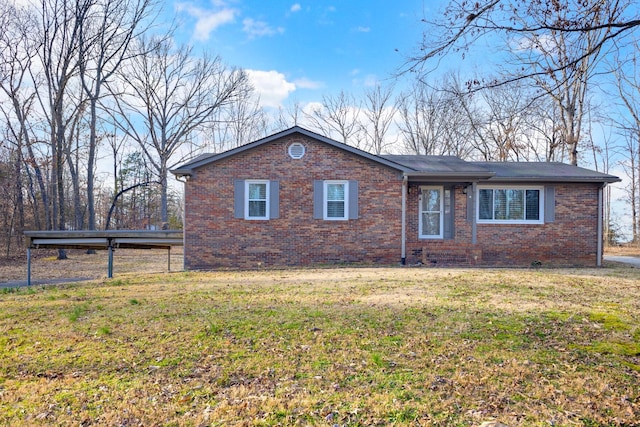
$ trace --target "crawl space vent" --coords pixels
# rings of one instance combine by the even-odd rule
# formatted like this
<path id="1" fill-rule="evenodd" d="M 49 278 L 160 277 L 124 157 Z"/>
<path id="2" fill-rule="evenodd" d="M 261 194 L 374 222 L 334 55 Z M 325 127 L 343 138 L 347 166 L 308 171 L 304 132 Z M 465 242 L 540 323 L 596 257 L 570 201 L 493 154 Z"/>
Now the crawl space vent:
<path id="1" fill-rule="evenodd" d="M 303 144 L 299 143 L 294 143 L 289 146 L 288 151 L 289 156 L 293 159 L 300 159 L 304 156 L 305 152 L 305 147 Z"/>

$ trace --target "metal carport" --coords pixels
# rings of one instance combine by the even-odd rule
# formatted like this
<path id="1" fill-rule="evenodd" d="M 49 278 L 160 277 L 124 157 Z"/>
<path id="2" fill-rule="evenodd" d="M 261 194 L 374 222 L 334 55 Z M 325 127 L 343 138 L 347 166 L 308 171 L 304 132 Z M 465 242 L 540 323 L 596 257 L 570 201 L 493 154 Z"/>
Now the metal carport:
<path id="1" fill-rule="evenodd" d="M 27 285 L 31 286 L 31 249 L 45 248 L 50 249 L 83 249 L 108 250 L 108 277 L 113 278 L 113 249 L 120 248 L 143 249 L 168 249 L 168 268 L 170 272 L 170 255 L 172 246 L 183 246 L 183 232 L 179 230 L 109 230 L 103 231 L 79 230 L 77 231 L 25 231 L 24 234 L 27 238 Z"/>

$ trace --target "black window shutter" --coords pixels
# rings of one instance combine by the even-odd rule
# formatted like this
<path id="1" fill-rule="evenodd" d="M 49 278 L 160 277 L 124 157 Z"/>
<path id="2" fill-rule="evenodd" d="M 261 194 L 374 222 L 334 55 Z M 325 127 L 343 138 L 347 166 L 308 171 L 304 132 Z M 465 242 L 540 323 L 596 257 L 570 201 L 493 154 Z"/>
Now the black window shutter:
<path id="1" fill-rule="evenodd" d="M 545 223 L 555 222 L 555 186 L 546 186 L 544 190 L 545 203 L 544 204 L 544 219 Z"/>
<path id="2" fill-rule="evenodd" d="M 234 218 L 244 218 L 244 196 L 245 184 L 244 180 L 234 180 Z"/>
<path id="3" fill-rule="evenodd" d="M 275 219 L 279 218 L 279 181 L 275 180 L 274 181 L 270 181 L 269 186 L 270 184 L 269 193 L 270 202 L 269 211 L 269 219 Z"/>
<path id="4" fill-rule="evenodd" d="M 359 215 L 358 198 L 358 181 L 353 180 L 349 182 L 348 194 L 349 200 L 349 208 L 348 219 L 358 219 Z"/>
<path id="5" fill-rule="evenodd" d="M 443 210 L 443 239 L 454 239 L 454 208 L 455 188 L 452 187 L 451 189 L 445 188 L 443 192 L 442 203 L 444 203 Z"/>
<path id="6" fill-rule="evenodd" d="M 313 219 L 323 219 L 323 202 L 324 198 L 323 196 L 324 186 L 322 180 L 314 180 L 313 185 Z"/>
<path id="7" fill-rule="evenodd" d="M 474 194 L 473 193 L 473 188 L 470 184 L 466 188 L 466 198 L 467 222 L 472 222 L 475 211 L 474 202 L 475 204 L 475 199 L 476 195 Z"/>

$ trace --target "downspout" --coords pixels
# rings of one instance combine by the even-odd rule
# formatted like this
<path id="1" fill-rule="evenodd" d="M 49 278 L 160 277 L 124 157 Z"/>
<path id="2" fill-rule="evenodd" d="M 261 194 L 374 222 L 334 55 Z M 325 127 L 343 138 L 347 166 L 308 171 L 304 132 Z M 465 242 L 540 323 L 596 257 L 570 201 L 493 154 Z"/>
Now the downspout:
<path id="1" fill-rule="evenodd" d="M 472 228 L 472 244 L 477 244 L 477 228 L 476 219 L 477 215 L 476 210 L 476 205 L 477 183 L 473 181 L 472 186 L 472 192 L 471 196 L 472 206 L 472 210 L 471 208 L 472 214 L 471 222 Z"/>
<path id="2" fill-rule="evenodd" d="M 603 185 L 598 188 L 598 203 L 597 226 L 597 258 L 596 263 L 597 267 L 602 267 L 603 249 L 603 189 L 606 184 Z"/>
<path id="3" fill-rule="evenodd" d="M 403 174 L 402 193 L 402 208 L 401 231 L 401 264 L 406 266 L 406 207 L 408 187 L 408 176 Z"/>
<path id="4" fill-rule="evenodd" d="M 186 234 L 186 190 L 187 192 L 186 186 L 192 177 L 192 175 L 176 175 L 176 180 L 184 184 L 183 199 L 183 206 L 185 206 L 183 213 L 183 261 L 182 259 L 183 265 L 183 270 L 186 270 L 186 264 L 187 266 L 186 259 L 187 255 Z M 169 259 L 170 257 L 170 248 L 169 250 Z M 184 180 L 179 179 L 184 177 Z"/>

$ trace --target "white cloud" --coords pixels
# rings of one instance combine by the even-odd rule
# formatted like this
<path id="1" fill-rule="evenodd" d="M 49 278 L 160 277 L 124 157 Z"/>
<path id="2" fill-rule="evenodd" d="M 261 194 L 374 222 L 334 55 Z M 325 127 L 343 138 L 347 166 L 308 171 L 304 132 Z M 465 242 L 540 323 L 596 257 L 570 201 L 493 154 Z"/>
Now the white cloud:
<path id="1" fill-rule="evenodd" d="M 192 17 L 196 18 L 196 22 L 193 35 L 194 39 L 202 41 L 208 40 L 210 33 L 214 31 L 222 25 L 229 23 L 234 22 L 236 17 L 239 13 L 238 9 L 229 8 L 222 2 L 216 1 L 214 5 L 221 7 L 221 9 L 213 11 L 200 8 L 190 3 L 176 3 L 175 7 L 177 12 L 185 12 Z"/>
<path id="2" fill-rule="evenodd" d="M 295 84 L 297 88 L 304 89 L 318 89 L 324 87 L 324 83 L 319 81 L 315 81 L 305 78 L 295 79 L 294 84 Z"/>
<path id="3" fill-rule="evenodd" d="M 296 90 L 296 84 L 288 81 L 283 73 L 273 70 L 268 71 L 254 70 L 246 70 L 246 71 L 251 82 L 260 98 L 260 105 L 267 107 L 272 107 L 276 108 L 280 106 L 284 100 L 288 97 L 290 93 Z"/>
<path id="4" fill-rule="evenodd" d="M 321 102 L 317 102 L 313 101 L 315 102 L 309 102 L 304 105 L 302 109 L 303 112 L 307 115 L 313 115 L 314 111 L 323 111 L 324 107 L 322 103 Z"/>
<path id="5" fill-rule="evenodd" d="M 533 51 L 537 53 L 552 52 L 557 48 L 557 41 L 550 35 L 546 35 L 536 36 L 538 37 L 515 37 L 510 40 L 510 46 L 516 51 Z"/>
<path id="6" fill-rule="evenodd" d="M 291 12 L 297 12 L 301 10 L 301 5 L 298 3 L 296 3 L 292 5 L 290 9 Z"/>
<path id="7" fill-rule="evenodd" d="M 250 38 L 275 35 L 284 33 L 284 27 L 279 27 L 275 28 L 270 26 L 264 21 L 258 21 L 251 18 L 247 18 L 243 20 L 243 31 L 247 33 Z"/>
<path id="8" fill-rule="evenodd" d="M 350 74 L 354 77 L 352 80 L 352 84 L 355 86 L 374 87 L 380 84 L 379 80 L 375 74 L 368 74 L 362 77 L 356 77 L 360 75 L 360 70 L 353 70 Z"/>
<path id="9" fill-rule="evenodd" d="M 370 27 L 358 26 L 356 29 L 357 32 L 361 32 L 366 33 L 370 32 Z"/>
<path id="10" fill-rule="evenodd" d="M 363 84 L 366 87 L 374 87 L 378 85 L 379 85 L 379 81 L 376 75 L 370 74 L 365 77 Z"/>

